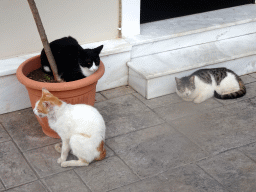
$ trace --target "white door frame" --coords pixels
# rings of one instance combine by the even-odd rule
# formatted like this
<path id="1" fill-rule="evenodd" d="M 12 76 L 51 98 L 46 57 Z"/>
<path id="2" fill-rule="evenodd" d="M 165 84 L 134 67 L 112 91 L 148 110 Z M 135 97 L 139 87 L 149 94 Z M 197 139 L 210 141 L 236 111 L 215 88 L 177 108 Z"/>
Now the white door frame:
<path id="1" fill-rule="evenodd" d="M 140 0 L 121 0 L 122 2 L 121 15 L 122 13 L 121 29 L 122 37 L 127 37 L 136 35 L 140 34 Z"/>

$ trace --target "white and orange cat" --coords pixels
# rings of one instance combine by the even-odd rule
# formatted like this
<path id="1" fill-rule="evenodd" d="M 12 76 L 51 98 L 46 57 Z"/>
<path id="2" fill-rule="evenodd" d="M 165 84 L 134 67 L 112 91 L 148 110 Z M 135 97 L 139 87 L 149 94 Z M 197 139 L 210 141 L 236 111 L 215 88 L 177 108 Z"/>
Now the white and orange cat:
<path id="1" fill-rule="evenodd" d="M 42 96 L 36 104 L 34 109 L 34 113 L 41 118 L 43 117 L 47 117 L 50 128 L 57 132 L 61 138 L 62 142 L 62 148 L 60 144 L 55 145 L 55 149 L 59 152 L 61 152 L 61 155 L 57 162 L 61 164 L 62 167 L 75 166 L 88 166 L 91 161 L 96 160 L 100 160 L 104 159 L 106 155 L 106 151 L 104 147 L 105 135 L 105 123 L 103 118 L 99 112 L 94 107 L 84 104 L 78 104 L 72 105 L 60 100 L 49 92 L 48 90 L 42 88 Z M 66 161 L 68 154 L 71 149 L 74 155 L 77 156 L 78 160 L 74 160 Z"/>

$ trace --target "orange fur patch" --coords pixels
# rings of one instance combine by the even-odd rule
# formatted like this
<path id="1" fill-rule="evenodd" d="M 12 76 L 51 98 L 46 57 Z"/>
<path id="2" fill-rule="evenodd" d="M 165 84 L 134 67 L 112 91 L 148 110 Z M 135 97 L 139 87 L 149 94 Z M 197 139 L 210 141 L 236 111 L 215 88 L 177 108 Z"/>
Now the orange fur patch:
<path id="1" fill-rule="evenodd" d="M 81 135 L 85 137 L 90 138 L 91 136 L 87 134 L 83 133 L 78 133 Z"/>
<path id="2" fill-rule="evenodd" d="M 38 112 L 41 113 L 47 114 L 48 112 L 47 108 L 43 105 L 43 102 L 48 101 L 46 102 L 50 102 L 50 104 L 54 106 L 58 105 L 56 106 L 61 106 L 62 104 L 62 102 L 56 97 L 49 92 L 47 91 L 43 91 L 42 94 L 42 96 L 39 101 L 37 108 Z"/>
<path id="3" fill-rule="evenodd" d="M 98 148 L 97 149 L 100 153 L 99 157 L 95 159 L 95 160 L 99 161 L 104 159 L 106 156 L 106 151 L 104 147 L 104 143 L 102 140 Z"/>

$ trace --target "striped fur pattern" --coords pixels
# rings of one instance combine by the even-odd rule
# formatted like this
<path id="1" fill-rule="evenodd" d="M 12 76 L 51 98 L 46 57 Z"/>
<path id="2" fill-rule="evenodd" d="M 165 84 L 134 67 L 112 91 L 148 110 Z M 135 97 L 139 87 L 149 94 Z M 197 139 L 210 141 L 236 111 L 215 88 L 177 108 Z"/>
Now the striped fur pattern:
<path id="1" fill-rule="evenodd" d="M 219 99 L 233 99 L 241 97 L 246 94 L 246 89 L 244 84 L 240 77 L 235 73 L 233 71 L 226 68 L 212 68 L 208 69 L 202 69 L 195 72 L 188 76 L 180 78 L 176 78 L 176 91 L 179 96 L 184 100 L 188 101 L 192 101 L 196 103 L 200 103 L 214 96 Z"/>

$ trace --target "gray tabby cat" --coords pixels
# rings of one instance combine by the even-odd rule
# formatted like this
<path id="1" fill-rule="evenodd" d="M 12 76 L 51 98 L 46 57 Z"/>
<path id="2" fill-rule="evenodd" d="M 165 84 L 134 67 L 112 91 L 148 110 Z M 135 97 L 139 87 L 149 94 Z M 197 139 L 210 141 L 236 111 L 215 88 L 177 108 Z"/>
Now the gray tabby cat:
<path id="1" fill-rule="evenodd" d="M 214 96 L 219 99 L 233 99 L 241 97 L 246 94 L 246 89 L 244 84 L 240 77 L 232 71 L 228 69 L 224 68 L 214 68 L 210 69 L 202 69 L 195 72 L 188 76 L 180 78 L 175 77 L 176 83 L 176 92 L 183 100 L 188 101 L 194 101 L 194 103 L 200 103 Z"/>

